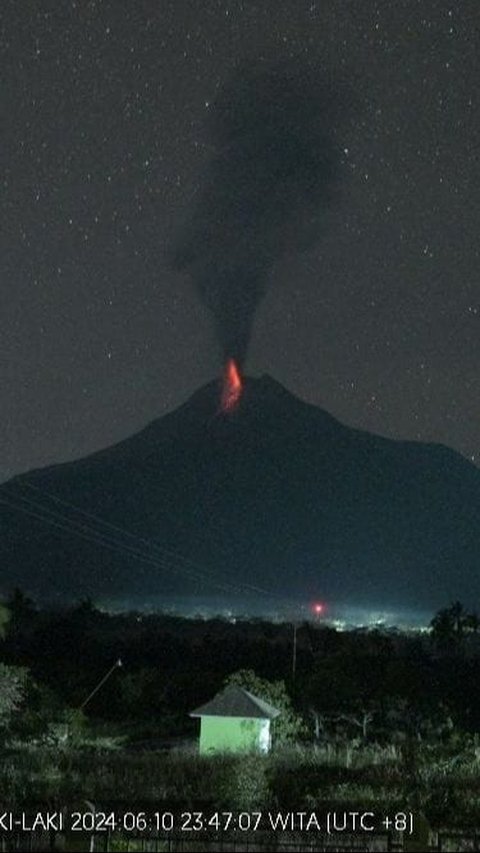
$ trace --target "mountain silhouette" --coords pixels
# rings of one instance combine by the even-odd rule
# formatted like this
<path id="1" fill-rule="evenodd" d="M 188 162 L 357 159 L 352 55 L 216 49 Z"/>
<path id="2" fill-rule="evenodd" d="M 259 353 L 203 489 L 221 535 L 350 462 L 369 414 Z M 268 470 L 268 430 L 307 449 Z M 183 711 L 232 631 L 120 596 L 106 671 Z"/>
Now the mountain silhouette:
<path id="1" fill-rule="evenodd" d="M 83 459 L 38 470 L 16 477 L 0 486 L 0 523 L 2 550 L 0 589 L 6 592 L 15 585 L 42 599 L 118 596 L 137 598 L 188 595 L 265 598 L 270 595 L 305 600 L 313 595 L 344 603 L 436 609 L 457 598 L 470 606 L 478 602 L 480 590 L 480 471 L 457 453 L 440 445 L 391 440 L 345 426 L 324 410 L 301 401 L 268 376 L 245 379 L 244 393 L 236 410 L 227 414 L 219 412 L 220 386 L 216 380 L 203 387 L 178 409 L 156 420 L 134 436 Z"/>

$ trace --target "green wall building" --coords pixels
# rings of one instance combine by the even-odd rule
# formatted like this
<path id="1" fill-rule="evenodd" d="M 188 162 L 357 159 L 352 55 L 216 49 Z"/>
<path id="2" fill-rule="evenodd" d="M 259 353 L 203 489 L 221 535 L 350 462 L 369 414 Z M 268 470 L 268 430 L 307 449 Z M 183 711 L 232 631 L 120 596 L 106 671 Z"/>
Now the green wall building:
<path id="1" fill-rule="evenodd" d="M 262 699 L 253 695 L 243 688 L 235 686 L 229 686 L 210 701 L 192 712 L 190 716 L 199 717 L 201 721 L 199 750 L 202 755 L 225 751 L 236 752 L 256 751 L 265 753 L 269 751 L 271 744 L 270 723 L 280 712 Z"/>

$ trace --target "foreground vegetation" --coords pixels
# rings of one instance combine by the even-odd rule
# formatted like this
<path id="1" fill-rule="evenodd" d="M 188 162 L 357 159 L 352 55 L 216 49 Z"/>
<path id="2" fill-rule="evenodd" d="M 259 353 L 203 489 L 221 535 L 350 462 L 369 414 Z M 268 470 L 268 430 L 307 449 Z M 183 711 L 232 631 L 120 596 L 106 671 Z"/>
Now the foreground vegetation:
<path id="1" fill-rule="evenodd" d="M 42 612 L 18 592 L 0 612 L 4 637 L 0 644 L 0 792 L 2 801 L 16 807 L 45 802 L 52 808 L 88 800 L 103 806 L 121 801 L 126 804 L 164 805 L 170 808 L 322 810 L 328 807 L 385 811 L 422 811 L 432 826 L 476 826 L 480 818 L 480 659 L 476 647 L 477 624 L 456 604 L 436 617 L 431 635 L 413 637 L 377 632 L 339 633 L 322 625 L 297 627 L 296 668 L 292 669 L 292 627 L 252 621 L 234 625 L 220 620 L 205 622 L 135 614 L 112 616 L 98 611 L 89 601 L 63 612 Z M 229 680 L 242 684 L 282 709 L 275 723 L 273 752 L 267 756 L 199 756 L 196 748 L 197 724 L 187 712 L 210 698 Z M 111 674 L 100 689 L 93 690 L 106 672 Z M 111 666 L 120 655 L 123 667 Z"/>
<path id="2" fill-rule="evenodd" d="M 226 754 L 209 757 L 199 756 L 194 748 L 185 748 L 165 753 L 146 752 L 133 753 L 119 749 L 65 747 L 61 749 L 27 745 L 5 751 L 0 768 L 0 789 L 8 794 L 9 806 L 19 808 L 32 802 L 49 804 L 50 808 L 89 801 L 102 808 L 110 806 L 156 810 L 160 808 L 246 811 L 271 809 L 321 811 L 331 808 L 392 813 L 409 810 L 423 813 L 433 827 L 477 826 L 480 813 L 480 776 L 476 741 L 467 739 L 462 745 L 447 745 L 443 749 L 407 744 L 405 749 L 347 744 L 334 748 L 298 746 L 275 751 L 267 756 L 235 756 Z"/>

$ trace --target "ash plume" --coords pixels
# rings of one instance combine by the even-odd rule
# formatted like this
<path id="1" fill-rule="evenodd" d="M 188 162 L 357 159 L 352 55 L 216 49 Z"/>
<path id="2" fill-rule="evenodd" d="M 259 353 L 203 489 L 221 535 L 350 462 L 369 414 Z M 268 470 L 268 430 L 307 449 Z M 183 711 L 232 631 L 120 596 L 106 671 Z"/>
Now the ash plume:
<path id="1" fill-rule="evenodd" d="M 176 270 L 188 270 L 203 301 L 213 314 L 217 333 L 225 359 L 234 358 L 241 367 L 245 358 L 255 311 L 265 291 L 271 266 L 283 254 L 305 250 L 315 243 L 320 235 L 325 210 L 331 198 L 331 187 L 337 171 L 338 158 L 331 135 L 332 117 L 339 99 L 322 89 L 318 72 L 295 62 L 282 62 L 273 66 L 239 67 L 227 82 L 210 108 L 209 128 L 214 150 L 190 218 L 172 248 L 172 265 Z"/>

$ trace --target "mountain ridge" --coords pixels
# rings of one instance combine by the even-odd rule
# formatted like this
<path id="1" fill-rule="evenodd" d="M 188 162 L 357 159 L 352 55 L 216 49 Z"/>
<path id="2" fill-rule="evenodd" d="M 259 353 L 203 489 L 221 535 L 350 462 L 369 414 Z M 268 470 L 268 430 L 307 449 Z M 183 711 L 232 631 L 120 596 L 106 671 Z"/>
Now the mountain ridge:
<path id="1" fill-rule="evenodd" d="M 440 606 L 455 598 L 471 599 L 479 596 L 478 559 L 480 552 L 480 472 L 456 452 L 442 445 L 397 441 L 346 426 L 324 410 L 300 400 L 269 376 L 246 378 L 238 408 L 226 414 L 219 411 L 220 384 L 216 379 L 196 391 L 189 400 L 128 438 L 84 458 L 22 474 L 0 486 L 0 522 L 4 554 L 2 587 L 22 586 L 35 595 L 99 595 L 140 592 L 143 596 L 202 592 L 227 578 L 227 587 L 250 585 L 261 575 L 264 585 L 279 595 L 393 603 L 399 605 Z M 97 538 L 109 534 L 123 542 L 115 552 Z M 90 526 L 91 542 L 76 529 L 74 523 Z M 142 551 L 143 561 L 132 553 L 133 546 Z"/>

